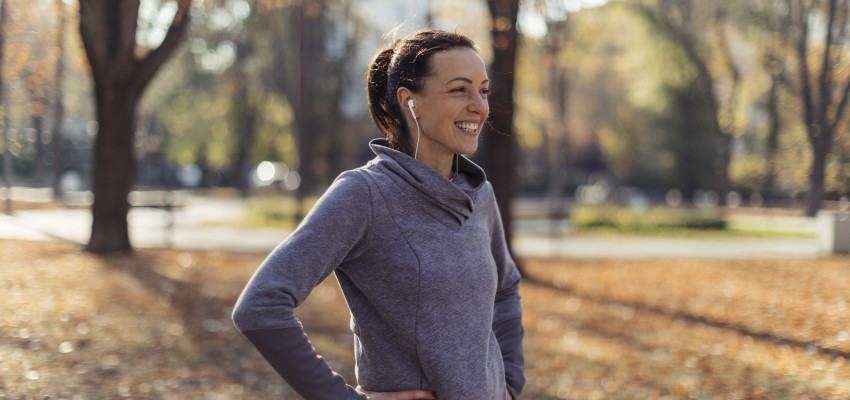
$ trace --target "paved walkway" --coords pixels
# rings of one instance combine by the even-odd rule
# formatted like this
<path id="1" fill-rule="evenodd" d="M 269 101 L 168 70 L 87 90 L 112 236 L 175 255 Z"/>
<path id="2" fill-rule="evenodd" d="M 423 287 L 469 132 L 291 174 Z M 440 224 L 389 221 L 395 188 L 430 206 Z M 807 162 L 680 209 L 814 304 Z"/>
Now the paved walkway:
<path id="1" fill-rule="evenodd" d="M 251 252 L 268 252 L 286 237 L 290 231 L 278 229 L 254 228 L 239 228 L 227 222 L 241 219 L 245 211 L 242 201 L 231 200 L 192 198 L 187 206 L 170 214 L 165 210 L 153 208 L 132 208 L 128 216 L 129 232 L 133 246 L 139 248 L 156 248 L 171 247 L 181 249 L 201 250 L 214 249 Z M 0 238 L 32 240 L 61 240 L 82 244 L 87 243 L 91 232 L 91 212 L 87 209 L 57 209 L 53 210 L 31 210 L 14 212 L 11 216 L 0 213 Z"/>
<path id="2" fill-rule="evenodd" d="M 823 255 L 816 239 L 792 238 L 686 239 L 659 237 L 604 237 L 561 235 L 549 237 L 540 233 L 548 230 L 528 223 L 517 223 L 514 244 L 517 253 L 523 257 L 604 258 L 813 258 Z M 238 228 L 226 222 L 241 219 L 245 211 L 244 203 L 237 199 L 222 199 L 191 197 L 185 207 L 175 211 L 172 215 L 162 209 L 144 208 L 133 208 L 128 216 L 132 244 L 138 248 L 155 248 L 170 247 L 195 250 L 215 249 L 252 252 L 268 252 L 286 237 L 290 231 L 278 229 Z M 90 234 L 91 215 L 87 209 L 17 211 L 11 216 L 0 213 L 0 238 L 34 240 L 63 240 L 82 244 L 87 242 Z M 804 230 L 810 229 L 812 222 L 783 220 L 783 224 L 796 223 Z"/>

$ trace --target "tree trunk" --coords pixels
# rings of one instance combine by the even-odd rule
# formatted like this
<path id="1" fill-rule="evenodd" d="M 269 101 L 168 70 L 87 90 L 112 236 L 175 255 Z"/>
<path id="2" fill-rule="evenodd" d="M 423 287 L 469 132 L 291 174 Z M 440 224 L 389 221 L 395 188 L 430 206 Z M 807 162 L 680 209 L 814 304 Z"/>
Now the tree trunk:
<path id="1" fill-rule="evenodd" d="M 33 176 L 38 185 L 42 185 L 44 182 L 44 169 L 45 157 L 44 146 L 42 142 L 44 123 L 44 117 L 35 115 L 32 118 L 32 127 L 35 132 L 35 139 L 33 144 L 35 148 L 35 153 L 33 163 L 34 165 Z"/>
<path id="2" fill-rule="evenodd" d="M 806 208 L 805 215 L 811 217 L 815 216 L 820 208 L 824 197 L 825 187 L 824 183 L 825 179 L 826 160 L 826 156 L 829 152 L 829 149 L 824 138 L 829 136 L 826 132 L 822 132 L 822 136 L 813 138 L 813 160 L 809 175 L 809 190 L 806 199 Z"/>
<path id="3" fill-rule="evenodd" d="M 65 65 L 64 60 L 65 55 L 64 36 L 67 18 L 63 0 L 56 0 L 56 5 L 58 17 L 60 21 L 56 39 L 58 52 L 57 57 L 54 93 L 55 93 L 54 101 L 53 124 L 50 143 L 50 150 L 52 157 L 52 165 L 51 184 L 54 200 L 61 200 L 63 196 L 61 184 L 61 180 L 64 168 L 64 161 L 62 149 L 64 137 L 63 133 L 64 113 L 63 89 Z"/>
<path id="4" fill-rule="evenodd" d="M 298 170 L 302 181 L 296 191 L 297 208 L 295 218 L 300 221 L 304 216 L 304 201 L 312 192 L 314 180 L 314 174 L 313 170 L 315 129 L 313 104 L 314 100 L 314 90 L 317 86 L 315 70 L 318 60 L 316 46 L 322 46 L 321 34 L 317 31 L 321 22 L 306 14 L 305 6 L 295 8 L 292 18 L 294 33 L 296 40 L 296 60 L 294 60 L 297 73 L 293 76 L 295 101 L 292 102 L 297 130 L 297 149 L 299 162 Z"/>
<path id="5" fill-rule="evenodd" d="M 714 177 L 713 188 L 720 196 L 719 200 L 725 204 L 725 195 L 730 192 L 732 187 L 728 172 L 732 157 L 732 148 L 733 138 L 731 132 L 725 133 L 721 132 L 715 134 L 717 145 L 718 156 L 715 175 Z"/>
<path id="6" fill-rule="evenodd" d="M 8 128 L 9 122 L 9 107 L 8 103 L 5 99 L 5 84 L 2 78 L 2 63 L 4 54 L 5 30 L 7 23 L 7 5 L 8 1 L 4 0 L 0 3 L 0 103 L 5 104 L 3 134 L 4 149 L 3 162 L 3 171 L 4 183 L 6 187 L 5 206 L 5 214 L 12 214 L 11 199 L 11 160 L 9 152 Z"/>
<path id="7" fill-rule="evenodd" d="M 118 85 L 98 90 L 97 111 L 97 119 L 99 123 L 99 130 L 96 139 L 94 153 L 94 202 L 92 206 L 92 227 L 91 238 L 85 250 L 95 253 L 122 252 L 132 251 L 128 230 L 127 215 L 129 211 L 128 196 L 134 181 L 135 161 L 133 150 L 135 123 L 135 115 L 138 98 L 127 93 Z"/>
<path id="8" fill-rule="evenodd" d="M 256 124 L 256 111 L 249 100 L 249 96 L 246 79 L 238 60 L 236 64 L 231 67 L 232 72 L 231 76 L 239 94 L 239 100 L 233 106 L 233 121 L 236 139 L 236 145 L 232 167 L 235 183 L 243 198 L 249 196 L 250 180 L 248 176 L 249 167 L 249 154 L 254 145 Z M 244 57 L 244 45 L 243 48 L 237 50 L 238 57 Z"/>
<path id="9" fill-rule="evenodd" d="M 519 4 L 519 0 L 487 0 L 494 25 L 491 32 L 493 43 L 493 60 L 490 67 L 491 93 L 489 98 L 490 108 L 490 129 L 486 137 L 482 160 L 494 190 L 501 217 L 505 230 L 505 237 L 512 254 L 517 258 L 512 248 L 512 200 L 514 191 L 515 173 L 518 157 L 518 144 L 514 131 L 513 121 L 514 115 L 514 101 L 513 97 L 516 57 L 519 36 L 516 26 Z"/>
<path id="10" fill-rule="evenodd" d="M 776 176 L 776 165 L 779 146 L 780 118 L 780 112 L 778 102 L 778 97 L 779 77 L 772 73 L 772 83 L 768 95 L 767 108 L 770 120 L 766 146 L 766 159 L 767 167 L 766 178 L 762 190 L 765 199 L 773 199 L 778 192 L 775 187 Z"/>
<path id="11" fill-rule="evenodd" d="M 5 212 L 8 216 L 12 214 L 11 195 L 11 191 L 13 183 L 12 168 L 12 157 L 10 149 L 9 130 L 10 132 L 9 126 L 11 122 L 9 117 L 10 109 L 9 102 L 4 101 L 5 106 L 3 122 L 3 143 L 4 147 L 3 156 L 3 179 L 6 190 L 5 197 Z"/>

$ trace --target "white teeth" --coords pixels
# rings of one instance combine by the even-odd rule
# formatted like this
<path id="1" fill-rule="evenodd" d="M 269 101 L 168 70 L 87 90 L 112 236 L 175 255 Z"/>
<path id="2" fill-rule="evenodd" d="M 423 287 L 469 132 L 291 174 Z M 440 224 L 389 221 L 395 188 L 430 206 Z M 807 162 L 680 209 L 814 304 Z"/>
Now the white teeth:
<path id="1" fill-rule="evenodd" d="M 473 123 L 456 123 L 455 125 L 459 128 L 465 131 L 470 132 L 476 132 L 478 128 L 478 125 Z"/>

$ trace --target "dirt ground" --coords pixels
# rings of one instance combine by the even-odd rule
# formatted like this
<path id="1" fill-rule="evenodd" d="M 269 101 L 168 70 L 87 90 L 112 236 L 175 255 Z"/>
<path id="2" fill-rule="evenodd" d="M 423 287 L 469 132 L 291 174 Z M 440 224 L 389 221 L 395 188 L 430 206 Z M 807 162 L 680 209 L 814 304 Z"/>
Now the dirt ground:
<path id="1" fill-rule="evenodd" d="M 812 260 L 524 260 L 529 278 L 522 286 L 526 333 L 527 384 L 522 399 L 850 399 L 850 257 Z M 233 326 L 229 316 L 236 298 L 264 255 L 166 250 L 142 250 L 133 255 L 101 258 L 81 252 L 79 246 L 65 243 L 0 240 L 0 399 L 92 399 L 121 398 L 180 399 L 298 399 Z M 352 345 L 347 309 L 333 277 L 319 286 L 297 312 L 315 346 L 335 370 L 354 383 Z"/>

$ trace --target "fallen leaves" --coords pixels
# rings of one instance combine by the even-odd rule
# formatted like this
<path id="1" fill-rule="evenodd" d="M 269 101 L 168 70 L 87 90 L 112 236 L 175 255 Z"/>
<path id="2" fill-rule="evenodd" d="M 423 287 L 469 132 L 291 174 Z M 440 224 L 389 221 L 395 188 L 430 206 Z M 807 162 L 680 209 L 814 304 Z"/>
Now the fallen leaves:
<path id="1" fill-rule="evenodd" d="M 525 399 L 846 399 L 850 397 L 850 312 L 850 259 L 840 257 L 816 260 L 526 260 L 525 266 L 535 280 L 522 282 L 527 361 Z M 243 399 L 298 398 L 233 326 L 230 317 L 232 304 L 265 255 L 147 249 L 134 255 L 101 258 L 80 252 L 78 247 L 68 244 L 0 240 L 0 292 L 5 293 L 0 308 L 0 397 L 14 399 L 69 398 Z M 337 284 L 332 278 L 318 286 L 297 312 L 313 343 L 334 369 L 354 384 L 353 350 L 347 310 Z"/>
<path id="2" fill-rule="evenodd" d="M 528 261 L 527 270 L 539 283 L 526 282 L 523 291 L 526 327 L 534 329 L 525 343 L 528 356 L 543 354 L 562 360 L 560 370 L 530 361 L 528 376 L 564 376 L 560 379 L 531 380 L 528 391 L 541 398 L 610 399 L 652 398 L 845 399 L 850 395 L 850 366 L 846 363 L 850 342 L 838 340 L 850 325 L 850 315 L 844 311 L 850 296 L 850 259 L 840 257 L 816 260 L 662 260 Z M 552 328 L 552 318 L 560 318 L 564 329 Z"/>

